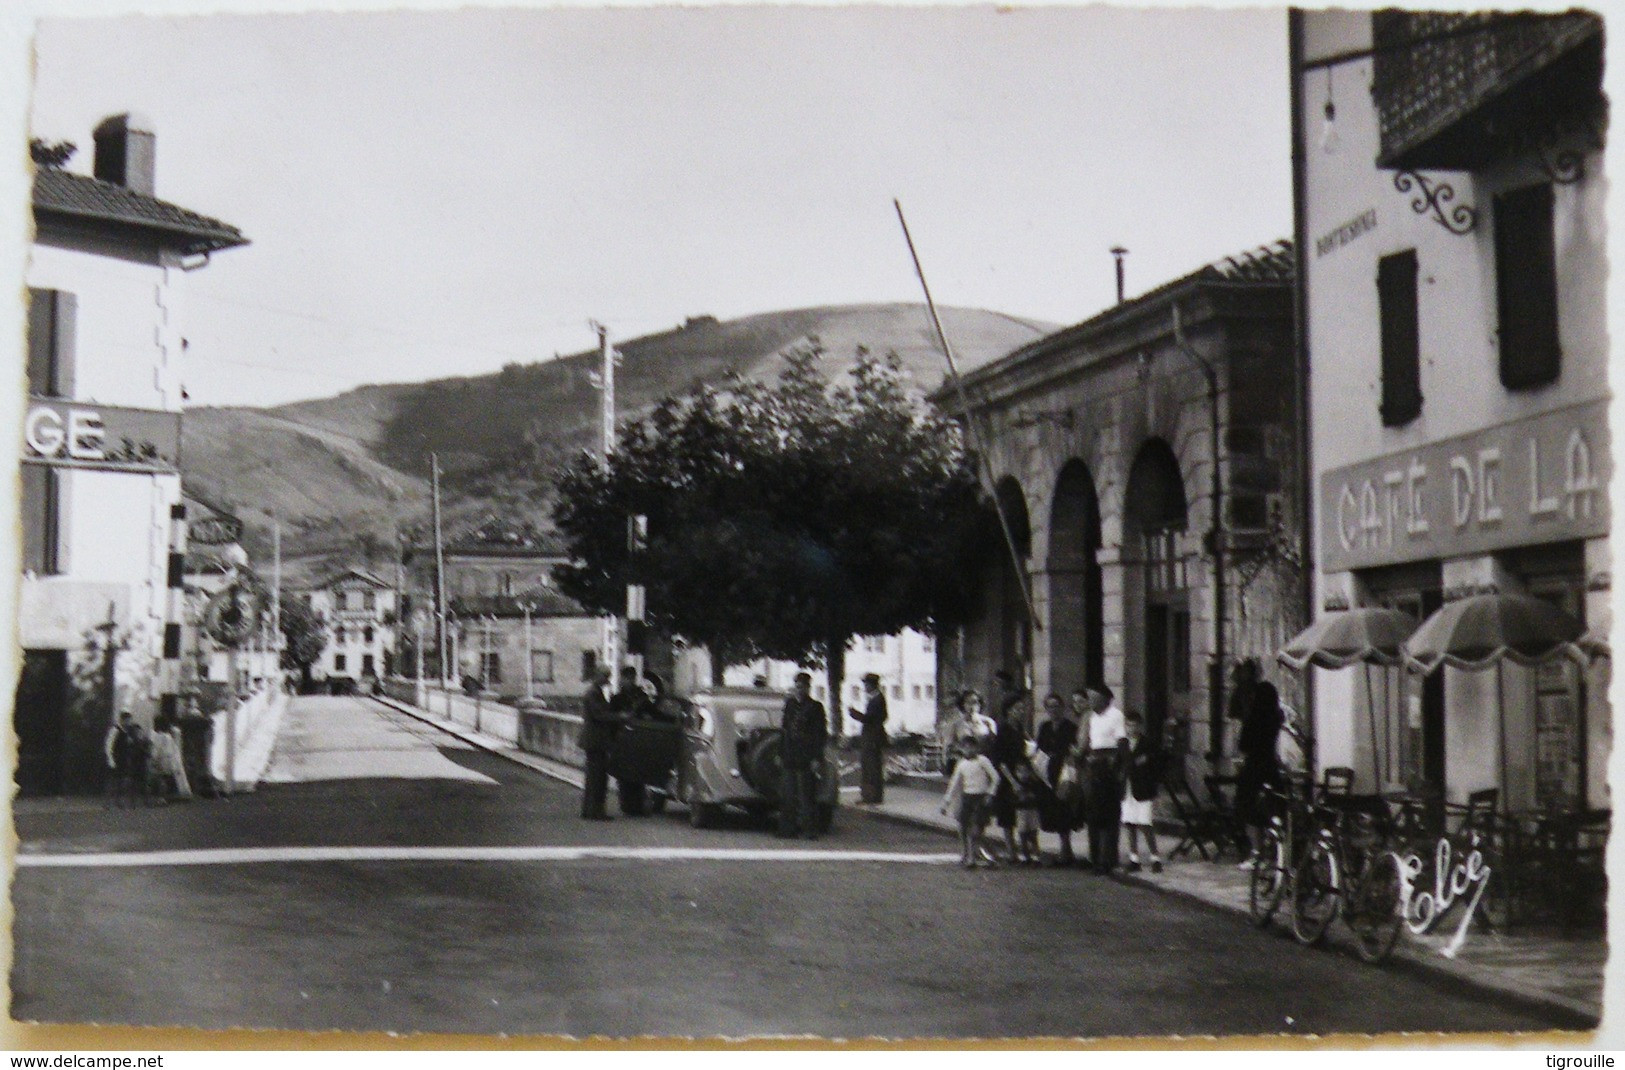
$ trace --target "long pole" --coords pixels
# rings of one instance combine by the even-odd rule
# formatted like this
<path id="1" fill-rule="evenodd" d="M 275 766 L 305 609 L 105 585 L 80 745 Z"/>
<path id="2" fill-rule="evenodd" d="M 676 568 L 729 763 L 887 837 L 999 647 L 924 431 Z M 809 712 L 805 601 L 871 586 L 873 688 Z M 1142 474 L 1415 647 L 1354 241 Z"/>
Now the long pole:
<path id="1" fill-rule="evenodd" d="M 426 694 L 423 676 L 424 670 L 423 647 L 423 621 L 421 610 L 417 610 L 413 614 L 415 637 L 414 645 L 416 666 L 415 681 L 415 704 L 421 708 L 426 708 Z"/>
<path id="2" fill-rule="evenodd" d="M 979 430 L 949 342 L 923 272 L 922 267 L 899 201 L 894 198 L 894 205 L 951 378 L 955 386 L 961 410 L 965 413 L 966 425 L 981 463 L 982 471 L 989 493 L 993 495 L 1002 533 L 1018 583 L 1031 628 L 1037 633 L 1043 630 L 1035 609 L 1027 575 L 1002 503 L 998 501 L 997 488 L 987 448 Z"/>
<path id="3" fill-rule="evenodd" d="M 1291 134 L 1294 222 L 1294 390 L 1298 467 L 1296 488 L 1300 497 L 1299 564 L 1302 620 L 1305 625 L 1314 618 L 1314 549 L 1313 534 L 1316 514 L 1309 400 L 1309 365 L 1307 277 L 1308 269 L 1304 252 L 1307 246 L 1306 140 L 1303 125 L 1303 77 L 1305 56 L 1303 10 L 1295 6 L 1288 11 Z M 1311 679 L 1303 694 L 1309 742 L 1307 764 L 1312 776 L 1318 767 L 1316 691 Z"/>
<path id="4" fill-rule="evenodd" d="M 531 606 L 526 602 L 523 606 L 524 618 L 525 662 L 526 700 L 533 699 L 533 657 L 531 623 Z"/>
<path id="5" fill-rule="evenodd" d="M 601 455 L 606 471 L 616 447 L 615 372 L 615 357 L 607 325 L 595 322 L 593 325 L 598 334 L 601 360 L 600 374 L 601 398 Z M 612 673 L 617 672 L 621 655 L 619 618 L 613 614 L 603 617 L 603 643 L 604 663 Z"/>
<path id="6" fill-rule="evenodd" d="M 447 645 L 449 641 L 446 624 L 446 600 L 439 483 L 439 470 L 437 453 L 431 453 L 432 499 L 436 579 L 437 645 L 441 684 L 443 688 L 447 686 L 448 673 L 447 656 Z"/>

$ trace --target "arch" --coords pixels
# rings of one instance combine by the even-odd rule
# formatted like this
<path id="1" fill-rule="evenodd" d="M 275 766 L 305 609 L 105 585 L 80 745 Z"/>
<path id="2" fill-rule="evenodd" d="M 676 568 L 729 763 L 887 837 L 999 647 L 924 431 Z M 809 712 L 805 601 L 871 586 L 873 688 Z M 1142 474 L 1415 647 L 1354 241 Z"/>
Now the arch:
<path id="1" fill-rule="evenodd" d="M 1188 528 L 1188 506 L 1183 477 L 1176 455 L 1166 439 L 1150 438 L 1141 445 L 1131 465 L 1125 490 L 1123 540 L 1125 617 L 1138 641 L 1126 637 L 1125 648 L 1139 647 L 1139 657 L 1130 657 L 1125 682 L 1133 700 L 1144 708 L 1148 734 L 1164 741 L 1174 754 L 1183 756 L 1189 749 L 1193 688 L 1191 611 L 1186 563 L 1183 557 L 1180 534 Z"/>
<path id="2" fill-rule="evenodd" d="M 1165 439 L 1153 438 L 1146 441 L 1137 453 L 1130 469 L 1124 505 L 1125 533 L 1146 534 L 1185 530 L 1188 522 L 1188 509 L 1181 469 L 1172 448 Z"/>
<path id="3" fill-rule="evenodd" d="M 1094 480 L 1086 463 L 1072 457 L 1063 466 L 1055 483 L 1050 518 L 1048 547 L 1050 686 L 1058 691 L 1104 679 L 1104 614 L 1102 590 L 1102 572 L 1098 557 L 1102 539 L 1099 500 Z"/>
<path id="4" fill-rule="evenodd" d="M 999 628 L 997 653 L 1000 667 L 1012 673 L 1018 681 L 1026 679 L 1026 669 L 1032 657 L 1031 619 L 1028 611 L 1026 593 L 1028 562 L 1031 555 L 1031 527 L 1025 492 L 1014 476 L 1005 476 L 996 484 L 994 497 L 998 510 L 1003 517 L 1020 563 L 1019 572 L 1001 533 L 999 540 L 997 574 L 1001 579 L 993 586 L 997 605 L 995 618 Z"/>

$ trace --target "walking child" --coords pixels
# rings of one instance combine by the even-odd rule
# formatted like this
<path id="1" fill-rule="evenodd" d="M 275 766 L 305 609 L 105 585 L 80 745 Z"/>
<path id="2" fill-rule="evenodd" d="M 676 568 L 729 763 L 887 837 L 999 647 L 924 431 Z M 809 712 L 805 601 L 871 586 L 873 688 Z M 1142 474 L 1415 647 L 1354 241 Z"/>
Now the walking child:
<path id="1" fill-rule="evenodd" d="M 1158 873 L 1162 868 L 1153 825 L 1153 805 L 1163 774 L 1163 756 L 1160 748 L 1144 732 L 1143 718 L 1136 712 L 1130 712 L 1125 718 L 1128 747 L 1125 791 L 1122 807 L 1122 823 L 1127 829 L 1129 856 L 1128 869 L 1135 872 L 1141 868 L 1137 842 L 1139 834 L 1144 836 L 1151 872 Z"/>
<path id="2" fill-rule="evenodd" d="M 961 866 L 975 869 L 978 865 L 995 866 L 993 859 L 981 846 L 981 839 L 989 820 L 991 799 L 1000 777 L 986 752 L 991 746 L 990 738 L 985 744 L 970 739 L 961 744 L 961 757 L 954 767 L 940 810 L 944 815 L 956 811 L 962 849 Z"/>

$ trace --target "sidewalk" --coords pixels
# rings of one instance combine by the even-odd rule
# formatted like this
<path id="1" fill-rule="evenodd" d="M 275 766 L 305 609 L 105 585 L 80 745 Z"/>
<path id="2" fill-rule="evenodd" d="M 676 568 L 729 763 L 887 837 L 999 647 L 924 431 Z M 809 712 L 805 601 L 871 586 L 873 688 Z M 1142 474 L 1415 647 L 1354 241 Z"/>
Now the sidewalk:
<path id="1" fill-rule="evenodd" d="M 1472 933 L 1454 960 L 1440 954 L 1453 928 L 1440 935 L 1414 937 L 1404 931 L 1389 963 L 1401 968 L 1420 969 L 1469 986 L 1596 1021 L 1600 1017 L 1604 972 L 1608 951 L 1604 938 L 1569 938 L 1545 934 Z M 1115 879 L 1197 900 L 1217 908 L 1247 914 L 1249 874 L 1228 854 L 1225 861 L 1166 860 L 1162 874 L 1118 872 Z M 956 823 L 939 813 L 941 793 L 927 788 L 887 784 L 883 805 L 861 807 L 861 813 L 957 835 Z M 1328 947 L 1349 956 L 1351 968 L 1371 968 L 1355 959 L 1349 934 L 1338 923 L 1327 937 Z M 1290 938 L 1279 917 L 1268 932 L 1260 931 L 1260 938 Z M 1059 851 L 1059 838 L 1045 832 L 1040 841 L 1047 856 Z M 856 789 L 843 789 L 843 803 L 855 802 Z M 1175 841 L 1159 834 L 1159 845 L 1166 853 Z M 1076 844 L 1086 843 L 1081 833 L 1074 837 Z"/>
<path id="2" fill-rule="evenodd" d="M 1439 954 L 1449 935 L 1416 937 L 1404 932 L 1388 963 L 1371 967 L 1356 960 L 1347 931 L 1336 925 L 1326 939 L 1328 948 L 1349 957 L 1351 967 L 1421 970 L 1473 988 L 1596 1023 L 1599 1018 L 1607 950 L 1604 939 L 1474 932 L 1454 960 Z M 1227 855 L 1227 861 L 1166 860 L 1162 874 L 1119 872 L 1113 879 L 1188 898 L 1241 915 L 1248 913 L 1248 873 Z M 872 817 L 958 835 L 954 820 L 939 813 L 942 794 L 933 787 L 887 784 L 883 805 L 856 806 L 857 786 L 841 787 L 843 806 Z M 479 747 L 578 788 L 582 782 L 578 769 L 519 750 L 505 741 L 479 733 L 422 709 L 381 697 L 384 704 Z M 1059 837 L 1043 832 L 1040 843 L 1047 856 L 1059 851 Z M 1291 938 L 1279 920 L 1258 938 Z M 1159 833 L 1159 846 L 1167 852 L 1176 840 Z M 1080 832 L 1074 842 L 1086 843 Z"/>

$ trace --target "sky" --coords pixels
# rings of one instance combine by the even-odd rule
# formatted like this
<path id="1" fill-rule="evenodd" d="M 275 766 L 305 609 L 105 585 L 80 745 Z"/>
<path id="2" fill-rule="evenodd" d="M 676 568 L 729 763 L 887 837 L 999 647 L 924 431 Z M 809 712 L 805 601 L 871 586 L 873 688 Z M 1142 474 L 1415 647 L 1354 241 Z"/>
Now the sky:
<path id="1" fill-rule="evenodd" d="M 1126 246 L 1130 295 L 1228 255 L 1291 235 L 1285 9 L 730 8 L 524 9 L 42 19 L 28 122 L 34 135 L 80 144 L 70 170 L 90 170 L 93 128 L 102 117 L 134 109 L 155 123 L 158 196 L 240 227 L 252 241 L 187 278 L 190 404 L 278 404 L 367 384 L 477 373 L 590 348 L 596 319 L 624 340 L 706 313 L 723 318 L 812 305 L 921 300 L 891 200 L 901 200 L 937 301 L 1065 324 L 1088 318 L 1115 299 L 1111 246 Z"/>

